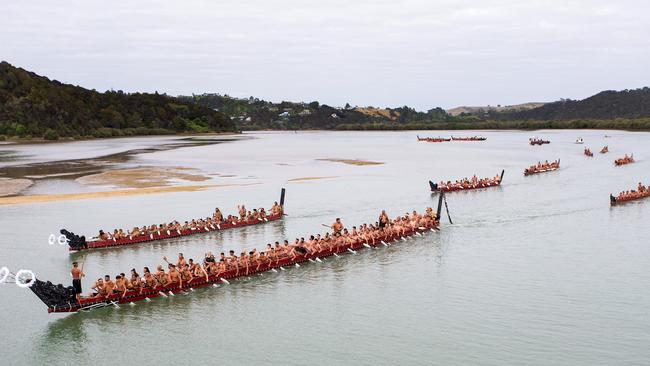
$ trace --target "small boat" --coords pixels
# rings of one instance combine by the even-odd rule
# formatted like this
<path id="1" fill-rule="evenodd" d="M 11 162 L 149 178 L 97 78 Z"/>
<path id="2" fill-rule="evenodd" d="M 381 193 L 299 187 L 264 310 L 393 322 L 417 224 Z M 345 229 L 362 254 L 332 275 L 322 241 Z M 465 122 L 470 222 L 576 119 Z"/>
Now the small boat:
<path id="1" fill-rule="evenodd" d="M 617 159 L 614 162 L 615 166 L 619 166 L 628 164 L 636 162 L 635 161 L 633 157 L 633 154 L 629 156 L 626 154 L 623 158 Z"/>
<path id="2" fill-rule="evenodd" d="M 446 142 L 451 141 L 451 138 L 447 138 L 437 137 L 436 138 L 430 137 L 419 137 L 419 135 L 418 134 L 417 139 L 418 141 L 429 142 Z"/>
<path id="3" fill-rule="evenodd" d="M 505 170 L 502 170 L 497 182 L 491 178 L 485 178 L 479 181 L 475 184 L 470 184 L 466 186 L 453 184 L 455 183 L 447 184 L 436 183 L 429 181 L 430 188 L 432 192 L 448 192 L 455 191 L 481 189 L 500 186 Z"/>
<path id="4" fill-rule="evenodd" d="M 466 137 L 456 137 L 452 136 L 451 139 L 454 141 L 484 141 L 488 139 L 485 137 L 480 136 Z"/>
<path id="5" fill-rule="evenodd" d="M 600 151 L 601 154 L 604 154 L 609 152 L 608 147 L 609 146 L 604 146 Z"/>
<path id="6" fill-rule="evenodd" d="M 529 141 L 530 145 L 537 145 L 550 144 L 550 141 L 548 140 L 539 139 L 535 138 L 530 138 Z"/>
<path id="7" fill-rule="evenodd" d="M 194 277 L 181 288 L 175 282 L 161 287 L 144 287 L 140 290 L 129 290 L 122 297 L 118 294 L 113 294 L 106 296 L 82 296 L 77 300 L 73 286 L 66 287 L 62 284 L 56 285 L 48 281 L 42 281 L 36 278 L 29 282 L 31 291 L 47 306 L 48 313 L 59 313 L 87 311 L 110 306 L 132 303 L 161 296 L 165 297 L 191 289 L 226 283 L 233 279 L 252 275 L 290 266 L 299 266 L 302 262 L 323 261 L 320 259 L 332 256 L 338 256 L 349 253 L 354 253 L 358 250 L 375 247 L 402 240 L 406 241 L 406 237 L 420 236 L 427 232 L 439 229 L 439 220 L 435 220 L 427 227 L 421 226 L 401 234 L 385 234 L 381 237 L 364 239 L 360 238 L 353 242 L 345 244 L 316 253 L 306 251 L 299 251 L 295 258 L 288 256 L 280 259 L 275 262 L 266 262 L 258 268 L 252 269 L 245 273 L 237 268 L 233 268 L 219 274 L 209 275 L 208 278 L 202 277 Z M 440 218 L 442 204 L 444 193 L 439 197 L 437 217 Z"/>
<path id="8" fill-rule="evenodd" d="M 529 175 L 543 173 L 558 170 L 560 167 L 560 160 L 558 159 L 557 161 L 550 163 L 548 167 L 540 168 L 535 167 L 537 166 L 532 166 L 524 170 L 524 175 L 527 176 Z"/>
<path id="9" fill-rule="evenodd" d="M 583 144 L 584 142 L 582 138 L 578 138 L 575 142 L 575 144 Z"/>
<path id="10" fill-rule="evenodd" d="M 632 190 L 628 192 L 623 192 L 619 193 L 618 198 L 610 194 L 610 203 L 612 206 L 615 205 L 620 204 L 631 201 L 638 200 L 650 197 L 650 190 L 646 187 L 642 187 L 637 190 Z"/>
<path id="11" fill-rule="evenodd" d="M 593 157 L 594 155 L 589 148 L 585 148 L 584 151 L 584 155 L 588 156 L 589 157 Z"/>
<path id="12" fill-rule="evenodd" d="M 123 246 L 187 236 L 248 226 L 261 224 L 279 220 L 285 215 L 281 213 L 275 215 L 269 214 L 263 218 L 234 221 L 225 221 L 218 224 L 215 223 L 201 227 L 195 227 L 178 230 L 173 230 L 159 231 L 134 236 L 130 236 L 120 239 L 116 239 L 112 238 L 104 240 L 97 238 L 87 241 L 85 237 L 77 235 L 65 229 L 59 231 L 66 237 L 70 251 L 75 252 L 93 249 Z M 280 207 L 284 208 L 285 189 L 281 188 Z"/>

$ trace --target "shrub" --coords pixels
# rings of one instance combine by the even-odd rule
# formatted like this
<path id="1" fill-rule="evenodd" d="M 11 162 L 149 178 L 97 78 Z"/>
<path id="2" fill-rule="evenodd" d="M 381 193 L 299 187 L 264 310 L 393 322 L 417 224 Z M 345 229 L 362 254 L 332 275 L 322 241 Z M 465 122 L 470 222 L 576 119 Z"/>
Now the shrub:
<path id="1" fill-rule="evenodd" d="M 52 141 L 57 140 L 59 139 L 59 135 L 58 132 L 52 129 L 47 129 L 44 134 L 43 137 L 45 140 L 50 140 Z"/>

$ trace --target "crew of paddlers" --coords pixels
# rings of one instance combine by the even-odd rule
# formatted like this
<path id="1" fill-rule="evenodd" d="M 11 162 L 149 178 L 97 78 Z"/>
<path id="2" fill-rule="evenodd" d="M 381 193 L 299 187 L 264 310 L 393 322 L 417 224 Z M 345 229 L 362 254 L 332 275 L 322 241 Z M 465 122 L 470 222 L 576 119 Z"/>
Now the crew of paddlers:
<path id="1" fill-rule="evenodd" d="M 609 152 L 608 147 L 607 145 L 603 147 L 600 151 L 601 154 L 604 154 Z"/>
<path id="2" fill-rule="evenodd" d="M 620 192 L 616 197 L 609 195 L 613 205 L 614 203 L 633 200 L 650 197 L 650 189 L 639 182 L 636 190 L 632 190 Z"/>
<path id="3" fill-rule="evenodd" d="M 620 166 L 618 165 L 623 165 L 631 163 L 635 162 L 634 161 L 633 155 L 629 155 L 629 157 L 626 153 L 623 158 L 617 159 L 614 162 L 615 165 Z"/>
<path id="4" fill-rule="evenodd" d="M 584 150 L 584 154 L 589 157 L 593 157 L 594 155 L 592 151 L 588 148 L 585 148 Z"/>
<path id="5" fill-rule="evenodd" d="M 263 220 L 267 217 L 267 213 L 264 208 L 254 209 L 251 211 L 246 209 L 244 205 L 237 206 L 239 215 L 229 215 L 225 218 L 218 207 L 211 217 L 190 220 L 181 224 L 179 221 L 139 227 L 135 227 L 128 231 L 121 229 L 116 229 L 111 233 L 99 229 L 98 240 L 119 240 L 127 238 L 136 238 L 140 236 L 148 236 L 156 233 L 160 234 L 169 231 L 199 230 L 208 227 L 215 227 L 225 222 L 234 224 L 258 220 Z M 276 201 L 270 210 L 270 214 L 274 216 L 282 213 L 282 208 Z"/>
<path id="6" fill-rule="evenodd" d="M 134 267 L 128 274 L 120 273 L 113 277 L 106 275 L 102 278 L 98 278 L 92 287 L 93 293 L 89 296 L 109 299 L 123 297 L 131 290 L 138 290 L 141 294 L 144 289 L 161 289 L 170 284 L 177 284 L 180 288 L 191 287 L 193 281 L 208 281 L 210 277 L 217 278 L 227 271 L 235 271 L 235 276 L 246 275 L 279 263 L 282 260 L 288 258 L 292 259 L 309 254 L 328 253 L 360 241 L 372 243 L 388 236 L 402 236 L 419 228 L 436 226 L 438 221 L 437 215 L 432 208 L 427 208 L 424 214 L 420 214 L 415 211 L 390 219 L 384 210 L 374 224 L 365 224 L 346 229 L 339 218 L 331 225 L 332 233 L 312 235 L 308 238 L 296 238 L 292 244 L 287 239 L 282 243 L 277 241 L 273 244 L 269 243 L 263 250 L 242 251 L 238 257 L 233 249 L 227 253 L 223 252 L 217 257 L 210 252 L 206 252 L 201 262 L 188 259 L 180 252 L 175 263 L 171 263 L 163 256 L 167 269 L 160 263 L 152 273 L 148 267 L 144 267 L 141 275 Z M 75 263 L 71 272 L 74 279 L 81 279 L 84 275 Z M 81 291 L 80 281 L 77 290 Z"/>
<path id="7" fill-rule="evenodd" d="M 418 141 L 433 142 L 446 142 L 451 141 L 451 138 L 433 137 L 421 137 L 417 136 Z"/>
<path id="8" fill-rule="evenodd" d="M 537 145 L 550 144 L 550 142 L 549 140 L 545 140 L 538 138 L 530 138 L 529 141 L 530 145 Z"/>
<path id="9" fill-rule="evenodd" d="M 528 168 L 524 170 L 524 174 L 531 174 L 544 172 L 559 169 L 560 165 L 560 160 L 555 160 L 557 161 L 550 162 L 546 161 L 543 163 L 539 162 L 535 165 L 533 165 Z"/>
<path id="10" fill-rule="evenodd" d="M 489 178 L 483 178 L 479 179 L 475 174 L 470 178 L 466 178 L 452 182 L 451 180 L 446 182 L 442 181 L 437 184 L 437 189 L 442 190 L 448 190 L 471 189 L 480 188 L 492 186 L 499 185 L 501 181 L 501 177 L 498 173 L 495 177 Z"/>

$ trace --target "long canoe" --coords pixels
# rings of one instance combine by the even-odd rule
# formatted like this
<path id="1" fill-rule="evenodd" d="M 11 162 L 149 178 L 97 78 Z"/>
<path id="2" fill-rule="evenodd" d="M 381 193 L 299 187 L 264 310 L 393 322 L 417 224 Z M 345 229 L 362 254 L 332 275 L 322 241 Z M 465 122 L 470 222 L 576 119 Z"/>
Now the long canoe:
<path id="1" fill-rule="evenodd" d="M 468 137 L 457 137 L 451 136 L 452 140 L 455 141 L 484 141 L 488 139 L 485 137 L 480 136 Z"/>
<path id="2" fill-rule="evenodd" d="M 296 258 L 286 257 L 274 263 L 266 263 L 258 269 L 250 269 L 248 273 L 242 273 L 236 269 L 232 269 L 217 275 L 207 277 L 195 277 L 181 289 L 177 284 L 169 284 L 165 287 L 157 288 L 146 287 L 141 290 L 130 290 L 123 296 L 116 294 L 108 296 L 80 297 L 80 301 L 76 299 L 74 288 L 61 285 L 55 285 L 48 281 L 43 281 L 35 279 L 30 288 L 42 302 L 47 305 L 48 313 L 61 313 L 85 311 L 104 307 L 136 302 L 162 296 L 166 297 L 190 289 L 204 287 L 234 279 L 290 266 L 295 266 L 307 261 L 318 261 L 323 258 L 357 252 L 357 250 L 384 245 L 416 235 L 421 235 L 426 232 L 439 230 L 439 219 L 427 227 L 420 227 L 406 232 L 402 235 L 386 235 L 377 239 L 373 242 L 366 240 L 361 240 L 318 253 L 309 253 L 296 256 Z"/>
<path id="3" fill-rule="evenodd" d="M 531 170 L 527 168 L 524 171 L 524 176 L 525 176 L 542 173 L 554 171 L 559 169 L 560 167 L 560 161 L 558 158 L 557 165 L 548 168 L 535 170 Z"/>
<path id="4" fill-rule="evenodd" d="M 634 197 L 622 198 L 618 198 L 610 194 L 610 203 L 612 206 L 632 201 L 644 199 L 650 197 L 650 190 L 647 191 L 642 195 Z"/>
<path id="5" fill-rule="evenodd" d="M 503 169 L 498 183 L 479 184 L 465 188 L 464 187 L 452 186 L 451 187 L 447 186 L 441 186 L 440 184 L 429 181 L 430 188 L 432 192 L 444 192 L 459 191 L 463 191 L 496 187 L 500 186 L 504 175 L 505 170 Z"/>
<path id="6" fill-rule="evenodd" d="M 250 219 L 241 221 L 225 222 L 190 229 L 158 231 L 147 235 L 130 236 L 122 239 L 94 240 L 86 241 L 84 236 L 79 236 L 64 229 L 60 233 L 66 236 L 69 247 L 69 251 L 75 252 L 93 249 L 105 248 L 123 246 L 181 237 L 242 227 L 256 225 L 278 220 L 282 218 L 284 213 L 274 215 L 269 215 L 262 219 Z M 280 206 L 284 208 L 285 189 L 283 188 L 281 192 L 280 202 Z"/>
<path id="7" fill-rule="evenodd" d="M 417 140 L 419 141 L 430 142 L 447 142 L 451 141 L 451 138 L 443 138 L 439 137 L 435 138 L 431 137 L 421 137 L 417 136 Z"/>

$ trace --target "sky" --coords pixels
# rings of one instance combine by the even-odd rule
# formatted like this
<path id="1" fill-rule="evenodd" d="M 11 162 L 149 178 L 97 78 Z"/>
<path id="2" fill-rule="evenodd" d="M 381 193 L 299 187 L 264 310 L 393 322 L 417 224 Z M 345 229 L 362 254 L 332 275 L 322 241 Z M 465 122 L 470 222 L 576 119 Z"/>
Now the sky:
<path id="1" fill-rule="evenodd" d="M 54 2 L 50 1 L 5 1 L 0 8 L 0 59 L 59 81 L 102 91 L 110 89 L 127 91 L 158 92 L 174 95 L 217 93 L 240 97 L 253 96 L 272 101 L 317 101 L 334 106 L 351 105 L 386 107 L 408 105 L 422 111 L 435 107 L 451 108 L 462 105 L 506 105 L 535 101 L 553 101 L 561 98 L 582 99 L 603 90 L 631 89 L 650 85 L 650 1 L 492 0 L 471 1 L 463 0 L 361 0 L 333 1 L 255 0 L 97 1 L 93 0 Z"/>

